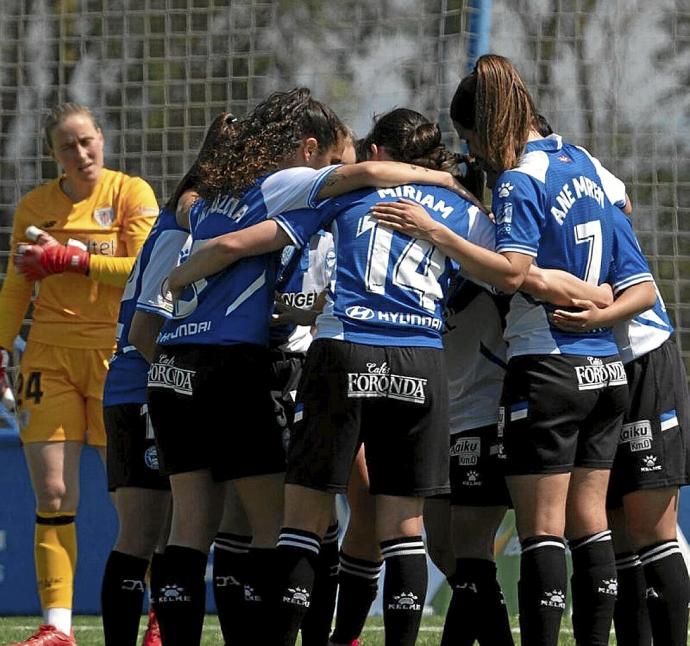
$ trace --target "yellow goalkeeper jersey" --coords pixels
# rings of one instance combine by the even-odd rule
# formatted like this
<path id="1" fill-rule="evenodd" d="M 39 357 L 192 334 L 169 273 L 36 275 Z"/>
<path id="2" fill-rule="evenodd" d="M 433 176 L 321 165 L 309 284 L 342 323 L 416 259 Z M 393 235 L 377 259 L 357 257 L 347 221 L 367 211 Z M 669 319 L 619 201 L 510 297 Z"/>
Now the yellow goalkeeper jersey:
<path id="1" fill-rule="evenodd" d="M 35 188 L 20 200 L 14 217 L 11 250 L 16 251 L 18 243 L 27 242 L 25 231 L 30 224 L 45 230 L 60 242 L 67 243 L 70 239 L 82 242 L 91 254 L 89 276 L 72 273 L 53 275 L 37 283 L 38 293 L 34 306 L 30 339 L 46 344 L 70 348 L 108 348 L 114 345 L 115 326 L 123 289 L 135 259 L 158 213 L 158 205 L 152 189 L 143 179 L 103 168 L 98 184 L 89 197 L 77 203 L 72 202 L 62 190 L 59 178 Z M 11 348 L 31 299 L 33 285 L 20 275 L 10 260 L 6 277 L 0 291 L 0 347 Z"/>

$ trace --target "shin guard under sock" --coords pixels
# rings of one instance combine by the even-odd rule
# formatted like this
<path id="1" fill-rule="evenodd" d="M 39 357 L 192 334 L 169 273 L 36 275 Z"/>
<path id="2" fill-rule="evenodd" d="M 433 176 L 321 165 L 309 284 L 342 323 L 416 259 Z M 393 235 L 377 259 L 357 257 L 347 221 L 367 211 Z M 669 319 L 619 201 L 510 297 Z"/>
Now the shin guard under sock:
<path id="1" fill-rule="evenodd" d="M 384 578 L 383 609 L 386 646 L 415 646 L 426 597 L 427 581 L 426 550 L 421 536 L 410 537 L 406 536 L 381 542 L 381 551 L 386 565 Z"/>
<path id="2" fill-rule="evenodd" d="M 606 646 L 609 642 L 609 637 L 614 611 L 617 592 L 617 579 L 614 554 L 610 531 L 606 530 L 569 542 L 572 557 L 573 571 L 571 583 L 573 611 L 572 618 L 574 634 L 576 642 L 593 646 Z"/>
<path id="3" fill-rule="evenodd" d="M 556 536 L 540 535 L 525 539 L 522 543 L 522 550 L 518 588 L 521 637 L 523 643 L 532 646 L 557 646 L 562 616 L 566 605 L 567 574 L 564 539 Z"/>
<path id="4" fill-rule="evenodd" d="M 205 575 L 207 554 L 194 549 L 170 544 L 165 550 L 160 569 L 160 586 L 156 600 L 155 607 L 163 642 L 167 646 L 197 646 L 200 642 L 205 612 L 205 598 L 206 594 Z"/>
<path id="5" fill-rule="evenodd" d="M 383 561 L 370 561 L 352 557 L 341 551 L 340 556 L 339 588 L 338 593 L 335 628 L 330 640 L 336 644 L 349 644 L 360 636 L 372 604 L 378 594 L 378 583 L 383 567 Z"/>
<path id="6" fill-rule="evenodd" d="M 112 551 L 106 563 L 101 588 L 101 608 L 105 642 L 105 646 L 136 646 L 146 587 L 145 579 L 149 564 L 149 560 L 140 558 L 117 551 Z"/>
<path id="7" fill-rule="evenodd" d="M 646 595 L 654 644 L 662 644 L 666 646 L 685 646 L 687 642 L 688 622 L 688 604 L 690 600 L 690 588 L 687 569 L 677 541 L 672 540 L 641 548 L 639 554 L 644 572 L 647 588 Z"/>

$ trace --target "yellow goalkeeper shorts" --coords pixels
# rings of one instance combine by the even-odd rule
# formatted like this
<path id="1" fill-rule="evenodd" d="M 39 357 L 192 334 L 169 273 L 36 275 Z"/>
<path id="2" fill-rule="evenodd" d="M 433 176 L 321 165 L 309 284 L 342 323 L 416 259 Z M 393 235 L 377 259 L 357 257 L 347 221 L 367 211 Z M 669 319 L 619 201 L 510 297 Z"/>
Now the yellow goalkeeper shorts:
<path id="1" fill-rule="evenodd" d="M 21 440 L 25 443 L 56 441 L 79 441 L 95 446 L 105 446 L 106 440 L 102 408 L 103 389 L 109 361 L 114 349 L 79 349 L 58 347 L 29 340 L 21 361 L 16 393 Z"/>

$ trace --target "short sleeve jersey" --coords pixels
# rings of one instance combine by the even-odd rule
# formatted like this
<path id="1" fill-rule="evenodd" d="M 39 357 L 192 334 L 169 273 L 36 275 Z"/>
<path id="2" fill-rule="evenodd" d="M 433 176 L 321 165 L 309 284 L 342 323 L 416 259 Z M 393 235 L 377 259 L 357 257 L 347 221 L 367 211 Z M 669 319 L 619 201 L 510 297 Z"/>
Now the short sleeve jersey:
<path id="1" fill-rule="evenodd" d="M 335 264 L 335 253 L 332 234 L 326 231 L 319 231 L 311 237 L 309 244 L 300 249 L 292 245 L 285 247 L 281 255 L 280 267 L 276 287 L 276 292 L 285 304 L 303 309 L 313 309 L 318 297 L 328 286 Z M 312 339 L 311 326 L 302 326 L 293 324 L 270 327 L 270 346 L 279 348 L 285 352 L 306 353 Z"/>
<path id="2" fill-rule="evenodd" d="M 495 184 L 493 194 L 493 210 L 497 218 L 496 235 L 497 252 L 516 252 L 534 257 L 536 263 L 540 268 L 564 270 L 591 284 L 598 285 L 609 280 L 613 248 L 613 213 L 618 210 L 606 195 L 617 195 L 616 201 L 626 198 L 623 184 L 609 173 L 599 174 L 600 164 L 581 148 L 563 142 L 557 134 L 544 139 L 528 142 L 517 167 L 501 174 Z M 551 325 L 548 318 L 550 306 L 518 292 L 512 299 L 505 336 L 509 346 L 509 357 L 528 354 L 559 354 L 605 356 L 616 354 L 617 348 L 611 329 L 599 329 L 586 333 L 566 333 Z M 609 186 L 616 181 L 618 186 Z"/>
<path id="3" fill-rule="evenodd" d="M 464 238 L 491 246 L 494 226 L 476 207 L 449 190 L 433 186 L 412 184 L 389 189 L 369 189 L 357 191 L 326 201 L 316 211 L 284 214 L 275 218 L 296 244 L 302 247 L 314 232 L 329 225 L 335 241 L 336 267 L 323 313 L 318 317 L 316 338 L 330 338 L 370 345 L 442 347 L 441 334 L 443 330 L 442 302 L 456 265 L 438 248 L 426 241 L 415 239 L 380 225 L 370 212 L 374 204 L 381 201 L 396 201 L 402 197 L 415 201 L 425 208 L 431 217 Z"/>
<path id="4" fill-rule="evenodd" d="M 166 281 L 170 272 L 188 252 L 190 241 L 189 232 L 178 226 L 174 212 L 164 207 L 160 213 L 134 264 L 123 293 L 116 330 L 116 350 L 111 362 L 104 389 L 104 406 L 128 403 L 146 403 L 147 376 L 149 364 L 128 341 L 129 332 L 135 312 L 139 310 L 167 318 L 172 315 L 172 303 L 166 287 Z"/>
<path id="5" fill-rule="evenodd" d="M 184 290 L 176 306 L 173 318 L 165 323 L 158 340 L 161 345 L 196 344 L 220 345 L 242 343 L 267 345 L 269 340 L 269 321 L 274 305 L 274 288 L 279 259 L 275 253 L 243 258 L 218 273 L 196 282 Z M 305 167 L 293 168 L 274 173 L 261 178 L 239 198 L 224 194 L 209 202 L 197 200 L 190 213 L 190 224 L 193 241 L 192 252 L 206 240 L 250 227 L 284 211 L 313 207 L 322 184 L 336 166 L 329 166 L 318 171 Z"/>
<path id="6" fill-rule="evenodd" d="M 666 307 L 657 287 L 657 298 L 653 307 L 627 321 L 617 324 L 613 329 L 622 360 L 627 363 L 661 346 L 673 334 L 673 328 L 666 311 Z M 613 283 L 614 293 L 618 294 L 633 285 L 654 280 L 646 260 L 641 250 L 630 220 L 618 209 L 615 218 L 613 272 Z"/>

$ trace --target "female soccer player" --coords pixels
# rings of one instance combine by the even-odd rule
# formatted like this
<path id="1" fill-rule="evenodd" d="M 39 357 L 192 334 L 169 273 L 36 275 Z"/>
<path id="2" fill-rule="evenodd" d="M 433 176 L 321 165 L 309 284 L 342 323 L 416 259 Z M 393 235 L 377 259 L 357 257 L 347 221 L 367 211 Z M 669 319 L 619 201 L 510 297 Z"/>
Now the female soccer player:
<path id="1" fill-rule="evenodd" d="M 132 646 L 136 644 L 145 588 L 145 576 L 151 562 L 151 578 L 156 580 L 158 567 L 154 552 L 161 539 L 166 540 L 170 491 L 169 478 L 159 475 L 157 454 L 147 411 L 146 388 L 148 372 L 156 337 L 164 321 L 172 312 L 172 303 L 166 296 L 164 283 L 189 241 L 189 232 L 177 225 L 176 211 L 188 202 L 199 176 L 196 162 L 178 185 L 174 193 L 161 210 L 129 277 L 121 303 L 117 329 L 117 349 L 111 361 L 104 391 L 104 416 L 107 434 L 107 465 L 109 488 L 112 492 L 119 523 L 118 537 L 106 564 L 101 591 L 103 624 L 106 646 Z M 223 113 L 214 118 L 201 148 L 200 155 L 213 145 L 222 132 L 235 118 L 228 113 Z"/>
<path id="2" fill-rule="evenodd" d="M 27 230 L 33 244 L 22 244 L 0 292 L 0 347 L 9 348 L 18 333 L 36 281 L 41 281 L 27 348 L 21 362 L 17 393 L 22 442 L 36 498 L 35 551 L 38 589 L 45 622 L 26 644 L 74 644 L 71 634 L 71 612 L 76 549 L 75 518 L 79 494 L 79 458 L 84 442 L 97 447 L 104 458 L 106 441 L 102 415 L 102 390 L 113 343 L 119 301 L 134 260 L 159 210 L 151 187 L 141 179 L 103 168 L 103 132 L 88 108 L 74 103 L 64 103 L 52 108 L 45 122 L 45 137 L 51 155 L 63 170 L 60 177 L 31 191 L 20 201 L 14 218 L 12 244 L 14 248 L 27 241 Z"/>
<path id="3" fill-rule="evenodd" d="M 302 617 L 310 602 L 313 567 L 328 522 L 334 492 L 344 491 L 357 445 L 365 441 L 372 491 L 377 497 L 377 531 L 387 567 L 384 600 L 387 644 L 411 644 L 416 640 L 426 584 L 424 548 L 421 539 L 421 513 L 424 496 L 447 490 L 447 389 L 440 337 L 442 327 L 440 302 L 452 267 L 439 248 L 383 230 L 369 215 L 369 209 L 382 197 L 406 195 L 426 206 L 432 217 L 466 236 L 476 236 L 486 244 L 493 244 L 493 226 L 474 204 L 437 187 L 413 184 L 392 189 L 356 191 L 326 202 L 313 213 L 286 214 L 241 233 L 222 237 L 210 242 L 170 276 L 172 290 L 219 270 L 244 255 L 294 242 L 302 243 L 311 231 L 330 222 L 336 242 L 336 273 L 325 311 L 317 320 L 317 336 L 309 351 L 300 396 L 305 420 L 290 449 L 284 526 L 278 544 L 288 581 L 282 588 L 275 643 L 293 644 Z M 451 160 L 441 145 L 438 127 L 413 111 L 400 109 L 381 117 L 372 134 L 372 160 L 405 159 L 438 168 Z M 311 194 L 319 195 L 319 184 L 315 182 Z"/>
<path id="4" fill-rule="evenodd" d="M 265 255 L 244 261 L 192 286 L 177 304 L 178 320 L 167 323 L 161 332 L 159 353 L 149 372 L 149 403 L 163 470 L 170 474 L 174 508 L 171 533 L 166 551 L 157 609 L 164 639 L 173 645 L 199 643 L 203 618 L 203 577 L 209 544 L 218 527 L 222 482 L 232 479 L 252 525 L 253 575 L 271 579 L 272 550 L 280 523 L 284 461 L 280 432 L 276 428 L 269 391 L 267 341 L 275 271 L 274 257 Z M 189 214 L 195 245 L 227 231 L 239 231 L 283 210 L 310 206 L 318 194 L 361 186 L 363 181 L 386 185 L 386 168 L 374 176 L 367 167 L 313 170 L 339 158 L 338 137 L 343 127 L 329 109 L 312 99 L 306 88 L 272 95 L 232 129 L 228 140 L 215 147 L 205 168 L 200 193 L 204 199 Z M 410 176 L 435 176 L 431 173 L 407 169 Z M 452 186 L 452 178 L 444 172 L 435 175 Z M 264 587 L 259 579 L 252 587 L 257 591 Z M 230 428 L 219 422 L 230 419 Z"/>
<path id="5" fill-rule="evenodd" d="M 630 223 L 621 212 L 616 217 L 614 236 L 615 291 L 619 295 L 642 284 L 653 285 L 657 295 L 654 307 L 630 319 L 629 311 L 619 305 L 620 299 L 611 307 L 601 310 L 587 301 L 577 302 L 583 312 L 555 311 L 553 321 L 565 330 L 595 328 L 614 325 L 614 332 L 627 373 L 630 395 L 611 476 L 607 502 L 614 543 L 618 576 L 618 597 L 614 616 L 617 641 L 621 646 L 647 646 L 652 642 L 675 646 L 687 643 L 689 587 L 687 570 L 677 540 L 677 515 L 679 486 L 688 483 L 687 465 L 690 422 L 686 373 L 679 352 L 672 338 L 673 328 Z"/>
<path id="6" fill-rule="evenodd" d="M 615 566 L 605 511 L 606 489 L 627 397 L 625 373 L 610 329 L 581 333 L 563 333 L 551 324 L 546 306 L 519 293 L 512 298 L 506 333 L 509 361 L 502 406 L 508 481 L 523 549 L 519 594 L 522 639 L 535 644 L 556 644 L 565 600 L 565 534 L 567 530 L 574 561 L 574 625 L 578 642 L 607 644 L 615 594 Z M 603 187 L 611 178 L 585 150 L 565 143 L 556 134 L 544 139 L 537 133 L 533 101 L 517 72 L 508 59 L 491 55 L 479 58 L 474 73 L 462 80 L 451 105 L 451 116 L 461 137 L 500 175 L 493 190 L 493 209 L 497 219 L 497 256 L 472 247 L 435 225 L 425 232 L 413 230 L 450 250 L 471 272 L 510 291 L 521 285 L 534 257 L 542 268 L 564 268 L 594 286 L 608 278 L 613 249 L 613 208 Z M 625 292 L 624 301 L 636 299 L 633 309 L 644 310 L 654 301 L 647 288 Z M 403 228 L 404 217 L 390 212 L 383 217 L 395 228 Z"/>

